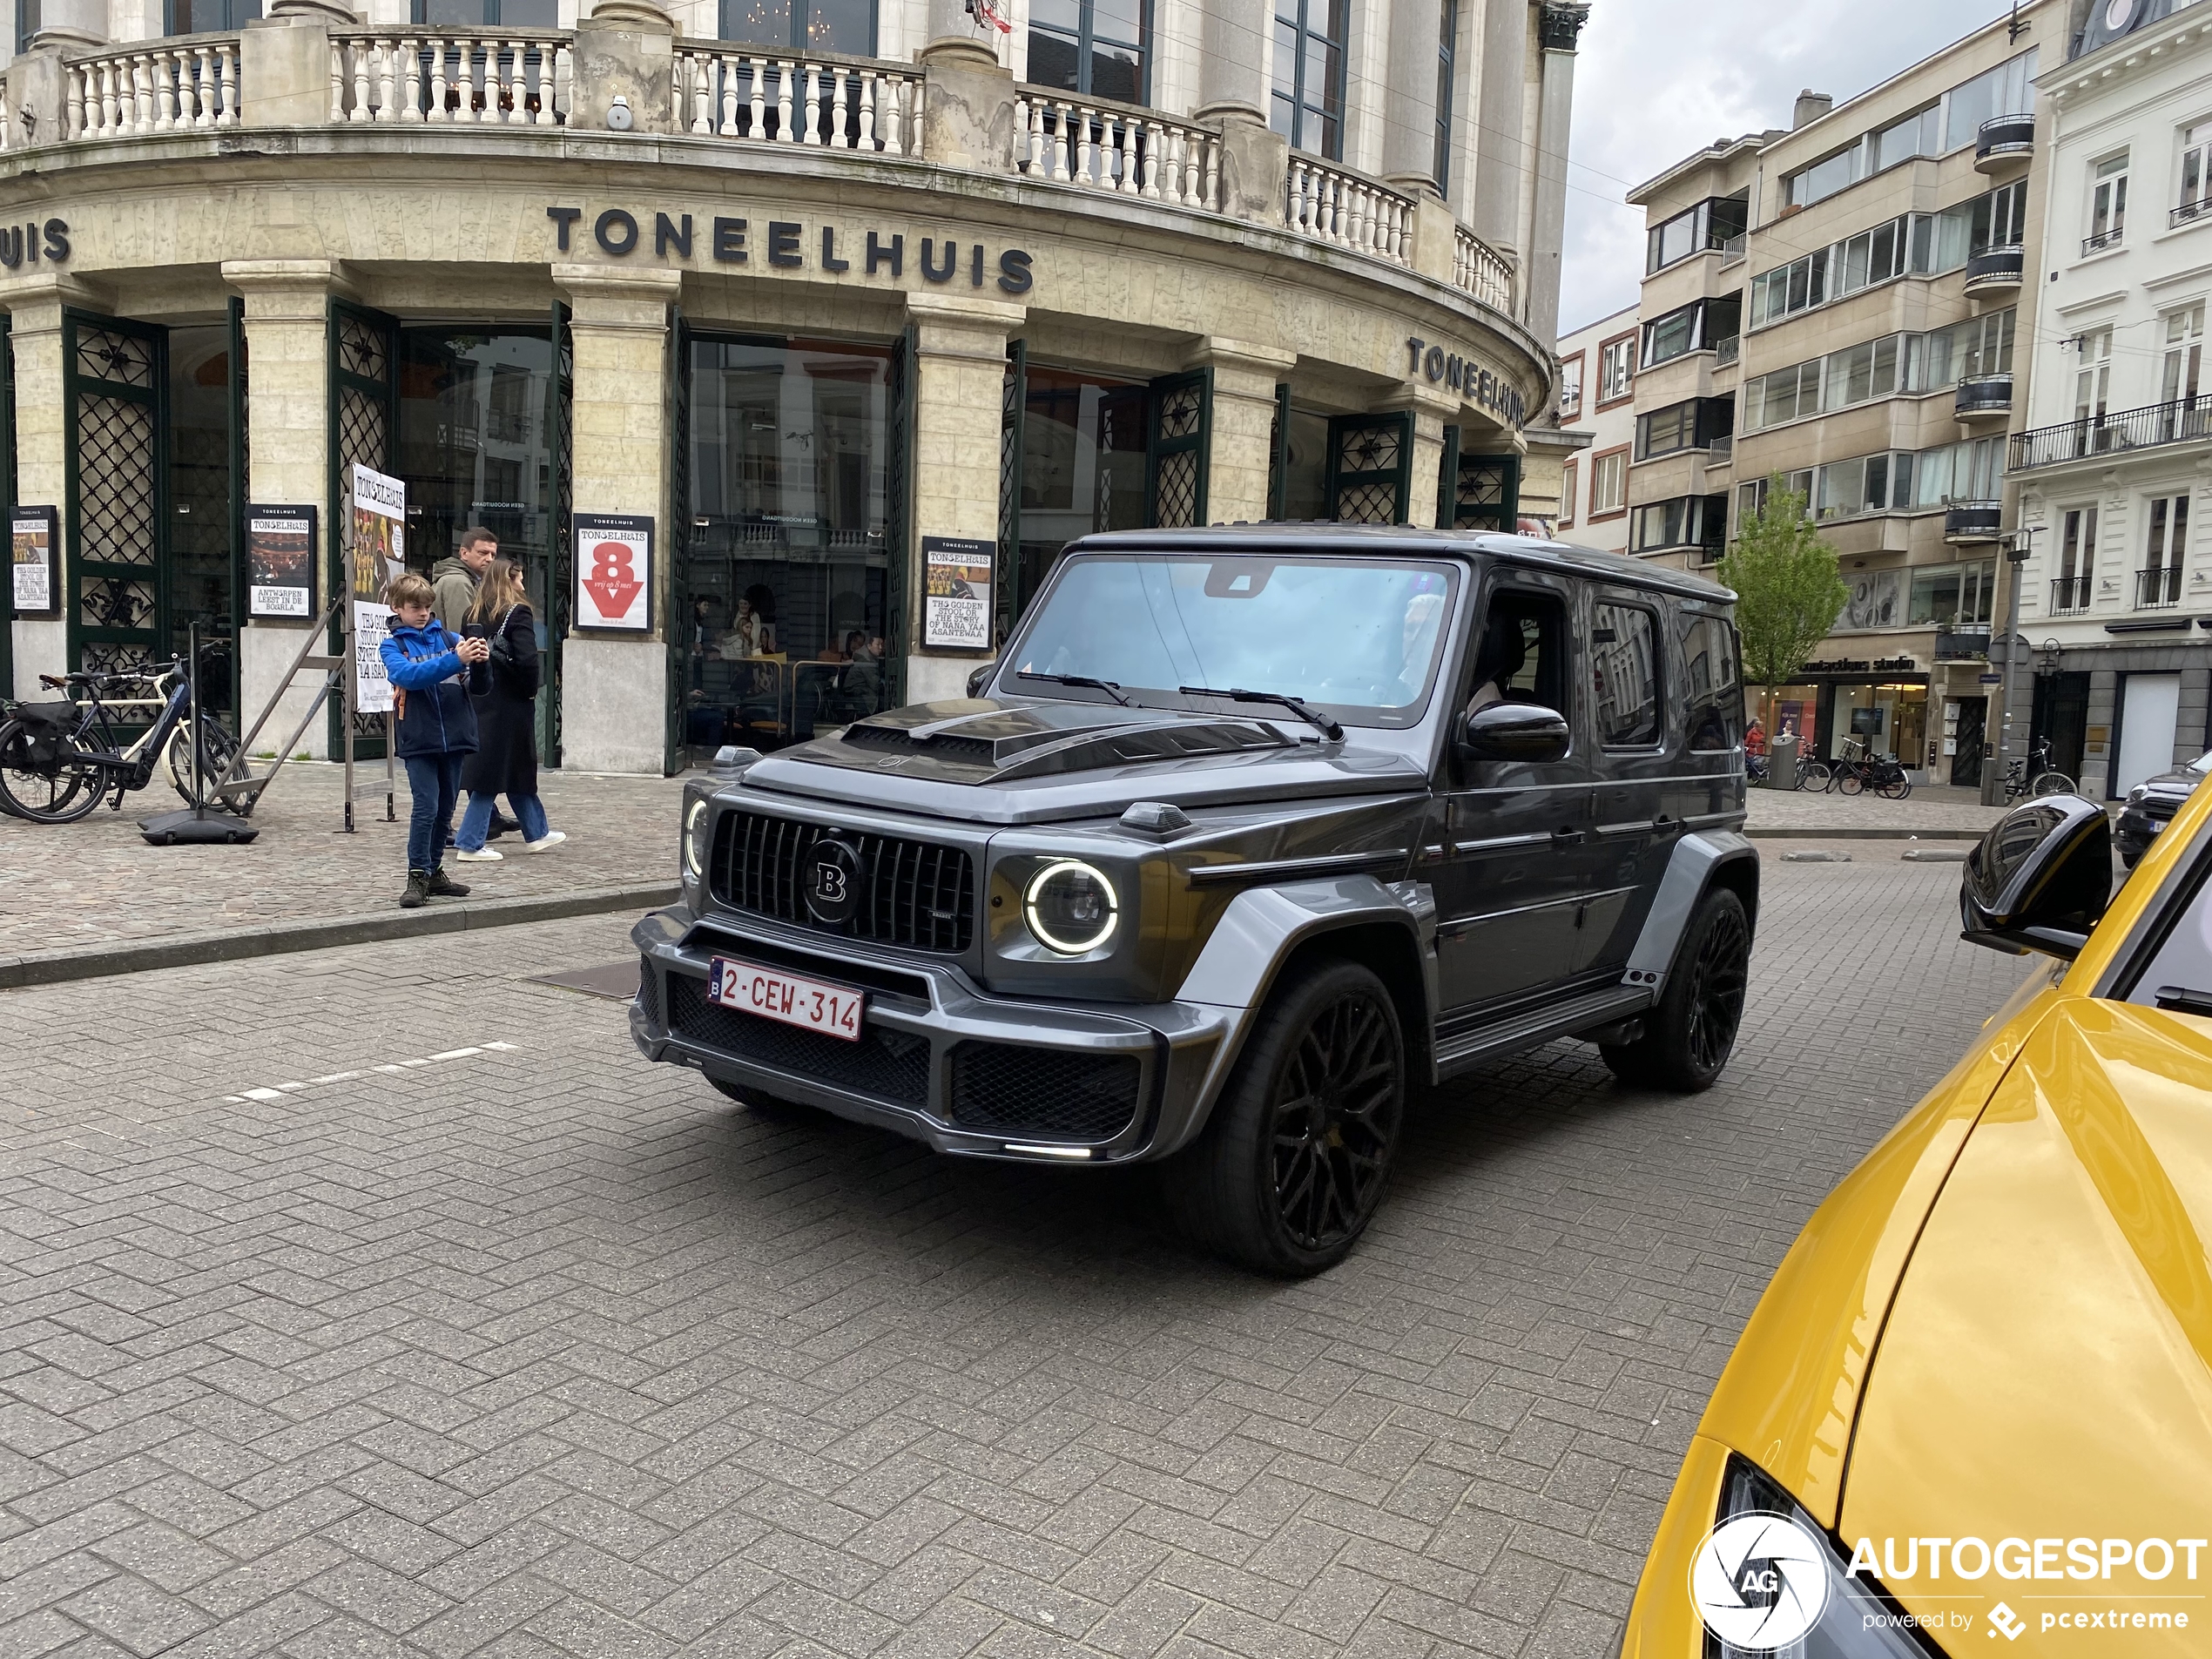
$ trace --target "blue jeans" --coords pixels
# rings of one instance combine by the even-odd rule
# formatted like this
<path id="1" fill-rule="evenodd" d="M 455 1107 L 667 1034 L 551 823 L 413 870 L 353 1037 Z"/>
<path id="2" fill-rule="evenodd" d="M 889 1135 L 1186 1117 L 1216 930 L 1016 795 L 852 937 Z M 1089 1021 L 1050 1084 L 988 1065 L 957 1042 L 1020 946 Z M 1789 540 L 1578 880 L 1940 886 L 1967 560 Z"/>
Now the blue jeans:
<path id="1" fill-rule="evenodd" d="M 442 753 L 402 757 L 411 794 L 411 811 L 408 844 L 408 869 L 428 873 L 439 867 L 460 792 L 460 779 L 465 754 Z"/>
<path id="2" fill-rule="evenodd" d="M 472 792 L 454 842 L 458 850 L 475 852 L 483 848 L 495 810 L 496 792 Z M 526 841 L 542 840 L 548 833 L 548 820 L 541 799 L 536 795 L 509 795 L 509 800 Z"/>

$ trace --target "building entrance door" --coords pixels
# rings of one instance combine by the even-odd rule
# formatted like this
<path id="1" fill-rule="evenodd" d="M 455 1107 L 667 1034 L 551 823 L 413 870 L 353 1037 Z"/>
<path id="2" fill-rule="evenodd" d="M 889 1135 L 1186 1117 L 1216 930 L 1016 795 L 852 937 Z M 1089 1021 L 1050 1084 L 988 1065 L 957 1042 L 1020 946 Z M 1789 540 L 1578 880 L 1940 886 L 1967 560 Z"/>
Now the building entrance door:
<path id="1" fill-rule="evenodd" d="M 1967 698 L 1958 702 L 1949 781 L 1956 786 L 1977 786 L 1981 783 L 1984 745 L 1986 742 L 1986 698 Z"/>
<path id="2" fill-rule="evenodd" d="M 2175 765 L 2175 743 L 2179 709 L 2180 675 L 2172 673 L 2131 673 L 2125 676 L 2119 716 L 2118 751 L 2107 792 L 2108 799 L 2121 799 L 2137 784 Z"/>
<path id="3" fill-rule="evenodd" d="M 2030 740 L 2048 739 L 2050 767 L 2078 779 L 2082 776 L 2091 676 L 2085 673 L 2062 673 L 2037 678 Z"/>

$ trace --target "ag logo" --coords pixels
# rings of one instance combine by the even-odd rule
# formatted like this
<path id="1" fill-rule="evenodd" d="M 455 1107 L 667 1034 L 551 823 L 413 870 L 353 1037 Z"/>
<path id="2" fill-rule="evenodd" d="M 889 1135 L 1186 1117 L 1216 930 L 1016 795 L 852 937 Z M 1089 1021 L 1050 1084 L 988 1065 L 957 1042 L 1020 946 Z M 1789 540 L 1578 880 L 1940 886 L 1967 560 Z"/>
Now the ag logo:
<path id="1" fill-rule="evenodd" d="M 816 842 L 804 873 L 803 894 L 806 907 L 814 919 L 826 926 L 841 927 L 850 920 L 858 905 L 864 870 L 858 850 L 843 840 L 825 837 Z"/>
<path id="2" fill-rule="evenodd" d="M 1824 1541 L 1790 1517 L 1755 1512 L 1737 1516 L 1714 1527 L 1700 1546 L 1692 1562 L 1690 1595 L 1706 1628 L 1726 1646 L 1752 1653 L 1771 1652 L 1799 1641 L 1818 1622 L 1830 1595 L 1828 1553 Z"/>

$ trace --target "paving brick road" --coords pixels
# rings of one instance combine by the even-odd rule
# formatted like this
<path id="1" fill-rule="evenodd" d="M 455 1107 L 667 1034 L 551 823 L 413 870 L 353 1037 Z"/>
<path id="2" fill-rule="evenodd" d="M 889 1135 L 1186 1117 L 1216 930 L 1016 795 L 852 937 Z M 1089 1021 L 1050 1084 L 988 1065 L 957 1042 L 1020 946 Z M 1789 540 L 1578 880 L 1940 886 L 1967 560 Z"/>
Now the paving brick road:
<path id="1" fill-rule="evenodd" d="M 1417 1116 L 1397 1190 L 1362 1250 L 1320 1281 L 1282 1285 L 1196 1258 L 1164 1232 L 1139 1178 L 956 1164 L 820 1116 L 759 1116 L 630 1050 L 620 1006 L 528 980 L 624 956 L 622 923 L 597 918 L 0 994 L 0 1656 L 710 1656 L 1609 1655 L 1654 1520 L 1713 1377 L 1789 1239 L 1822 1194 L 1968 1042 L 2022 967 L 1956 941 L 1956 868 L 1860 850 L 1851 864 L 1769 864 L 1749 1033 L 1721 1087 L 1689 1100 L 1622 1090 L 1583 1049 L 1563 1043 L 1463 1082 Z"/>

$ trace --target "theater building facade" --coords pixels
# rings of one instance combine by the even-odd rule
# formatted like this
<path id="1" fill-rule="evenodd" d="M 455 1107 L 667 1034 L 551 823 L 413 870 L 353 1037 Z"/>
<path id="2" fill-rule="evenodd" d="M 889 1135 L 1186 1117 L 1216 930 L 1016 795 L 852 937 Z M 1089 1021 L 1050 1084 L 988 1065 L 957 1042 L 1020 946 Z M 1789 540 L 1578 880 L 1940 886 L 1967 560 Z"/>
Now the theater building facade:
<path id="1" fill-rule="evenodd" d="M 425 570 L 478 523 L 523 564 L 550 666 L 540 739 L 549 762 L 594 772 L 674 771 L 725 741 L 772 747 L 893 701 L 959 693 L 1072 538 L 1096 529 L 1279 518 L 1513 528 L 1532 489 L 1524 428 L 1551 399 L 1567 114 L 1581 5 L 1492 0 L 1038 0 L 1001 10 L 938 0 L 732 0 L 664 10 L 652 0 L 378 0 L 365 15 L 312 0 L 44 0 L 4 73 L 0 294 L 8 334 L 6 494 L 18 509 L 52 509 L 56 592 L 1 629 L 17 696 L 46 673 L 168 658 L 193 629 L 222 644 L 209 696 L 251 722 L 342 584 L 357 464 L 404 482 L 406 562 Z M 302 616 L 253 615 L 247 509 L 314 509 L 314 606 Z M 642 585 L 624 630 L 590 626 L 599 577 Z M 635 543 L 635 562 L 599 570 L 592 537 L 613 517 Z M 302 746 L 329 753 L 341 733 L 318 719 Z M 985 603 L 933 610 L 931 590 Z"/>

